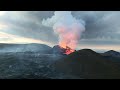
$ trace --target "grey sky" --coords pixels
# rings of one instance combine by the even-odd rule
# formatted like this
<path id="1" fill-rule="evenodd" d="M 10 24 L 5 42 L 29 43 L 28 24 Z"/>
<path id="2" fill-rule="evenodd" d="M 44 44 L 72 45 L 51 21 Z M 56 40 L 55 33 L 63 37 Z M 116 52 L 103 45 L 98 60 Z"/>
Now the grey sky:
<path id="1" fill-rule="evenodd" d="M 47 42 L 55 44 L 57 44 L 58 40 L 58 38 L 54 33 L 54 32 L 51 28 L 43 26 L 41 22 L 42 22 L 42 20 L 52 16 L 54 13 L 54 11 L 21 11 L 23 12 L 19 11 L 8 11 L 3 14 L 0 11 L 0 32 L 2 32 L 8 34 L 15 35 L 20 37 L 29 38 L 37 40 L 41 40 Z M 82 35 L 81 40 L 78 42 L 80 43 L 79 45 L 100 45 L 108 45 L 119 46 L 120 44 L 120 12 L 118 11 L 72 11 L 72 15 L 77 18 L 79 19 L 79 18 L 83 19 L 86 23 L 86 30 Z M 8 41 L 8 37 L 6 40 L 6 37 L 0 35 L 0 41 Z M 10 38 L 9 38 L 10 40 L 12 39 Z M 120 51 L 120 48 L 118 48 L 119 49 Z M 12 38 L 14 38 L 13 36 Z"/>

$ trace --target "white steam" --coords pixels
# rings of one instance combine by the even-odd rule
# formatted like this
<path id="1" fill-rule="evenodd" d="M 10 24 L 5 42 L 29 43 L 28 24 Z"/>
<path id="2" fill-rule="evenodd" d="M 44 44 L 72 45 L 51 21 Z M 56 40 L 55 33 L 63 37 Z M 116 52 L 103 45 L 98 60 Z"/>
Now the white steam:
<path id="1" fill-rule="evenodd" d="M 46 19 L 43 19 L 42 24 L 49 27 L 52 27 L 55 33 L 59 35 L 59 45 L 60 45 L 64 47 L 64 46 L 68 46 L 72 48 L 73 49 L 75 49 L 78 42 L 80 38 L 83 31 L 85 31 L 85 23 L 84 21 L 80 19 L 78 20 L 74 17 L 72 15 L 70 11 L 56 11 L 52 17 L 45 20 Z"/>

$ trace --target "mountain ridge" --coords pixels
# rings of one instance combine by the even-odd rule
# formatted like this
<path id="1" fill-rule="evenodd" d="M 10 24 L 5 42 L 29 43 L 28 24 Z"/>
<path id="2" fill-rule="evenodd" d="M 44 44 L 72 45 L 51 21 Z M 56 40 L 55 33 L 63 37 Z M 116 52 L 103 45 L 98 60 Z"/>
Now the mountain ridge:
<path id="1" fill-rule="evenodd" d="M 59 70 L 63 72 L 71 75 L 76 76 L 80 78 L 95 79 L 111 79 L 120 78 L 120 64 L 117 64 L 106 58 L 100 54 L 95 52 L 95 51 L 88 49 L 83 49 L 72 53 L 62 60 L 56 61 L 57 62 L 53 65 L 58 69 L 56 70 Z"/>
<path id="2" fill-rule="evenodd" d="M 116 57 L 120 57 L 120 52 L 114 50 L 110 50 L 102 54 L 105 56 L 111 56 Z"/>
<path id="3" fill-rule="evenodd" d="M 6 44 L 3 43 L 1 44 L 0 45 L 0 52 L 24 52 L 28 51 L 35 52 L 42 52 L 40 53 L 44 52 L 48 53 L 47 52 L 51 53 L 51 49 L 52 49 L 50 46 L 43 44 L 32 43 L 28 44 L 8 44 L 4 43 Z"/>

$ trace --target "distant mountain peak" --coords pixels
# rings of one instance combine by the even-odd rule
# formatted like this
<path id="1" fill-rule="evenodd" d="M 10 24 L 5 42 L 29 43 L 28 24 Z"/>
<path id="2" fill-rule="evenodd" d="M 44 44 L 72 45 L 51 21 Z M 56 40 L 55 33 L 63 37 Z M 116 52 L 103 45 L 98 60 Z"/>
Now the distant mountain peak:
<path id="1" fill-rule="evenodd" d="M 114 50 L 108 50 L 110 51 L 106 51 L 109 52 L 118 52 Z"/>
<path id="2" fill-rule="evenodd" d="M 106 52 L 105 51 L 104 55 L 116 57 L 120 57 L 120 52 L 118 52 L 114 50 L 110 50 Z"/>
<path id="3" fill-rule="evenodd" d="M 110 50 L 104 53 L 120 53 L 114 50 Z"/>

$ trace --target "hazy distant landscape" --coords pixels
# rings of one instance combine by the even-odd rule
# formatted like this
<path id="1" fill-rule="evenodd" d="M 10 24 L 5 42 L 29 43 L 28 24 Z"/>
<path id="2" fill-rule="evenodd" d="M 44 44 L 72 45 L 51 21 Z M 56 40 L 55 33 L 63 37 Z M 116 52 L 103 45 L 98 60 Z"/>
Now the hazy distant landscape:
<path id="1" fill-rule="evenodd" d="M 0 44 L 0 47 L 3 49 L 0 49 L 0 79 L 103 79 L 101 78 L 109 79 L 120 78 L 120 53 L 112 50 L 104 53 L 98 53 L 90 49 L 85 49 L 79 50 L 70 54 L 71 55 L 64 55 L 58 52 L 58 51 L 57 48 L 53 48 L 46 45 L 40 44 L 26 44 L 22 45 L 16 44 Z M 57 52 L 54 52 L 55 49 Z M 33 47 L 35 48 L 30 48 Z"/>

